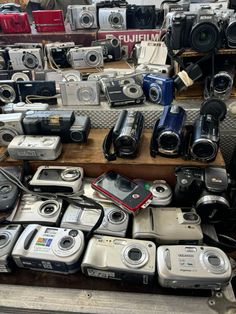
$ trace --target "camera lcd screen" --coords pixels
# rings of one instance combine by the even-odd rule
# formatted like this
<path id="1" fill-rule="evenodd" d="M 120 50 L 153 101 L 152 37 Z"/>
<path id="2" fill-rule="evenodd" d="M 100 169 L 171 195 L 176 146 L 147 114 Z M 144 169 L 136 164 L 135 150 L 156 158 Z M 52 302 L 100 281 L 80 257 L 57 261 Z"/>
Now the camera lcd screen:
<path id="1" fill-rule="evenodd" d="M 96 182 L 96 185 L 118 198 L 118 199 L 123 200 L 126 198 L 138 187 L 137 184 L 118 174 L 113 172 L 108 172 L 105 177 L 102 178 Z"/>

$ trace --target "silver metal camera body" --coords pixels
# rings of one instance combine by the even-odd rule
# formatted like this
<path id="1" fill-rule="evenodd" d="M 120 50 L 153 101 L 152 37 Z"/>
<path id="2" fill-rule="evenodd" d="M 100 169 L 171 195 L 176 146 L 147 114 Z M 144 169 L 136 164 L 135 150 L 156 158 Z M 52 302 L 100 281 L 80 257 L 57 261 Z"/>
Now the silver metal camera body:
<path id="1" fill-rule="evenodd" d="M 126 14 L 126 8 L 112 7 L 114 8 L 100 8 L 98 12 L 98 16 L 99 24 L 101 30 L 122 30 L 127 29 Z"/>
<path id="2" fill-rule="evenodd" d="M 69 50 L 67 54 L 68 61 L 73 69 L 94 68 L 99 67 L 103 67 L 104 63 L 103 58 L 103 54 L 102 47 L 96 46 L 98 47 L 76 47 Z"/>
<path id="3" fill-rule="evenodd" d="M 11 64 L 13 70 L 41 70 L 44 68 L 43 65 L 43 59 L 42 52 L 41 48 L 27 48 L 23 49 L 19 48 L 10 48 L 8 52 Z"/>
<path id="4" fill-rule="evenodd" d="M 57 273 L 69 274 L 74 273 L 80 269 L 80 262 L 79 260 L 82 254 L 84 247 L 84 236 L 82 232 L 78 230 L 65 229 L 41 226 L 39 225 L 33 224 L 27 226 L 19 238 L 13 250 L 12 255 L 13 258 L 18 267 Z"/>
<path id="5" fill-rule="evenodd" d="M 231 267 L 229 259 L 223 251 L 215 247 L 201 246 L 191 246 L 178 245 L 174 246 L 160 246 L 157 250 L 157 262 L 158 280 L 161 286 L 171 288 L 198 289 L 211 289 L 218 290 L 227 286 L 231 278 Z"/>
<path id="6" fill-rule="evenodd" d="M 143 284 L 150 284 L 154 278 L 156 263 L 156 247 L 153 242 L 137 240 L 95 235 L 89 242 L 81 266 L 82 272 L 88 276 L 101 278 L 132 281 Z"/>
<path id="7" fill-rule="evenodd" d="M 9 103 L 5 105 L 1 108 L 3 113 L 7 114 L 8 113 L 21 113 L 31 110 L 43 111 L 49 109 L 49 105 L 45 103 L 40 103 L 28 104 L 24 102 L 20 102 L 16 103 Z"/>
<path id="8" fill-rule="evenodd" d="M 3 146 L 8 146 L 9 144 L 15 136 L 24 134 L 24 131 L 22 125 L 23 114 L 21 113 L 10 113 L 8 114 L 1 114 L 0 117 L 0 145 Z"/>
<path id="9" fill-rule="evenodd" d="M 67 14 L 71 30 L 86 29 L 91 29 L 95 28 L 95 30 L 98 26 L 97 21 L 97 14 L 96 5 L 92 4 L 93 5 L 69 5 L 67 8 Z"/>

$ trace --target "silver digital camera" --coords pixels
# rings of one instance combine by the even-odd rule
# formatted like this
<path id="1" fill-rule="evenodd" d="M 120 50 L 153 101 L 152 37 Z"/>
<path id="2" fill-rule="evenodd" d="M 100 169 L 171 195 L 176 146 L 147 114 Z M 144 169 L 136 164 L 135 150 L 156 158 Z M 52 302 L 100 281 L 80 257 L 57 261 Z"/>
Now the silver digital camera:
<path id="1" fill-rule="evenodd" d="M 32 70 L 41 70 L 44 68 L 43 63 L 43 59 L 42 52 L 41 48 L 28 48 L 24 49 L 16 48 L 10 48 L 8 52 L 11 64 L 13 70 L 27 70 L 25 69 Z"/>
<path id="2" fill-rule="evenodd" d="M 98 12 L 99 25 L 101 30 L 118 30 L 127 29 L 126 16 L 126 8 L 112 7 L 114 8 L 100 8 Z"/>
<path id="3" fill-rule="evenodd" d="M 89 242 L 81 266 L 82 272 L 89 276 L 110 279 L 134 281 L 135 282 L 145 284 L 149 284 L 153 281 L 156 267 L 156 247 L 153 242 L 105 236 L 95 235 Z"/>
<path id="4" fill-rule="evenodd" d="M 203 235 L 200 224 L 201 222 L 200 218 L 193 209 L 189 211 L 184 212 L 181 208 L 154 208 L 150 207 L 136 215 L 133 220 L 133 229 L 132 233 L 134 238 L 147 239 L 154 239 L 157 243 L 162 244 L 201 244 L 203 240 Z"/>
<path id="5" fill-rule="evenodd" d="M 72 68 L 77 69 L 90 68 L 103 67 L 104 63 L 103 58 L 103 52 L 102 47 L 96 46 L 98 47 L 76 47 L 69 50 L 67 54 L 67 58 Z"/>
<path id="6" fill-rule="evenodd" d="M 56 192 L 60 192 L 77 193 L 81 190 L 83 176 L 84 172 L 81 167 L 59 166 L 40 166 L 29 183 L 29 184 L 35 191 Z"/>
<path id="7" fill-rule="evenodd" d="M 100 87 L 98 81 L 89 80 L 89 81 L 67 82 L 60 83 L 60 87 L 62 102 L 63 106 L 70 106 L 77 105 L 75 106 L 92 105 L 99 105 L 100 103 Z"/>
<path id="8" fill-rule="evenodd" d="M 67 14 L 71 30 L 86 29 L 98 28 L 97 27 L 97 18 L 96 5 L 92 4 L 93 5 L 69 5 L 67 8 Z"/>
<path id="9" fill-rule="evenodd" d="M 171 288 L 198 289 L 211 289 L 218 290 L 227 286 L 230 281 L 232 272 L 230 262 L 228 258 L 224 252 L 218 248 L 205 246 L 191 246 L 177 245 L 175 246 L 160 246 L 157 250 L 157 262 L 158 280 L 161 286 Z"/>
<path id="10" fill-rule="evenodd" d="M 15 136 L 24 134 L 24 131 L 22 125 L 23 114 L 21 113 L 10 113 L 8 114 L 1 114 L 0 117 L 0 145 L 3 146 L 8 146 L 9 144 Z"/>
<path id="11" fill-rule="evenodd" d="M 11 254 L 13 248 L 20 234 L 21 230 L 22 229 L 20 225 L 7 225 L 9 226 L 0 227 L 0 273 L 6 273 L 11 272 L 12 265 Z"/>
<path id="12" fill-rule="evenodd" d="M 9 103 L 5 105 L 1 108 L 3 113 L 14 113 L 25 112 L 31 110 L 38 110 L 36 111 L 42 110 L 40 111 L 48 110 L 49 106 L 48 104 L 44 103 L 38 103 L 28 104 L 24 102 L 19 102 L 17 103 Z"/>
<path id="13" fill-rule="evenodd" d="M 82 76 L 80 72 L 81 71 L 70 69 L 68 70 L 64 70 L 59 72 L 57 71 L 47 71 L 45 74 L 45 80 L 48 81 L 56 81 L 56 83 L 65 82 L 77 82 L 82 80 Z"/>
<path id="14" fill-rule="evenodd" d="M 80 269 L 80 262 L 79 260 L 82 254 L 84 247 L 84 236 L 82 232 L 78 230 L 64 229 L 51 227 L 47 227 L 33 224 L 27 226 L 19 238 L 13 250 L 12 255 L 13 258 L 18 267 L 57 273 L 69 274 L 74 273 Z"/>
<path id="15" fill-rule="evenodd" d="M 10 157 L 14 159 L 21 160 L 53 160 L 57 159 L 60 155 L 62 151 L 62 145 L 61 140 L 59 136 L 51 136 L 29 135 L 18 135 L 20 136 L 15 136 L 8 146 L 8 152 Z"/>
<path id="16" fill-rule="evenodd" d="M 125 237 L 128 225 L 129 219 L 129 215 L 114 204 L 102 204 L 105 214 L 102 222 L 99 228 L 94 233 L 101 234 L 121 237 Z M 100 216 L 100 210 L 98 209 L 83 208 L 73 205 L 69 205 L 64 215 L 60 226 L 63 228 L 69 228 L 78 229 L 86 232 L 90 231 L 92 227 L 96 224 Z"/>

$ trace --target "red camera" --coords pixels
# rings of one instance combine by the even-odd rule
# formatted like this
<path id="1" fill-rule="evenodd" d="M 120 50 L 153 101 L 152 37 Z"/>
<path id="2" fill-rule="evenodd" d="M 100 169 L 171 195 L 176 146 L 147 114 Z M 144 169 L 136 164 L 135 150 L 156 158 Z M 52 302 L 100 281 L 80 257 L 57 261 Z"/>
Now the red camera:
<path id="1" fill-rule="evenodd" d="M 65 31 L 64 21 L 63 14 L 62 10 L 42 10 L 38 11 L 34 11 L 32 12 L 35 24 L 35 29 L 36 27 L 37 32 L 61 32 Z"/>
<path id="2" fill-rule="evenodd" d="M 31 28 L 28 19 L 27 13 L 9 13 L 5 14 L 0 14 L 0 23 L 3 33 L 31 33 Z"/>

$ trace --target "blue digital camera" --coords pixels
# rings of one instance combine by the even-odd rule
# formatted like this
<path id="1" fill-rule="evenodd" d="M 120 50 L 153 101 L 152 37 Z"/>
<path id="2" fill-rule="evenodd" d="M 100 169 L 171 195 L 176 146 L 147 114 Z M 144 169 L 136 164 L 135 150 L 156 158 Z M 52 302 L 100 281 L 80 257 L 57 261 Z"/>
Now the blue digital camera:
<path id="1" fill-rule="evenodd" d="M 148 74 L 144 76 L 143 83 L 143 90 L 147 100 L 152 101 L 150 102 L 161 104 L 165 106 L 169 106 L 172 103 L 174 95 L 174 86 L 173 79 L 166 76 L 167 75 L 156 73 L 154 74 Z"/>

